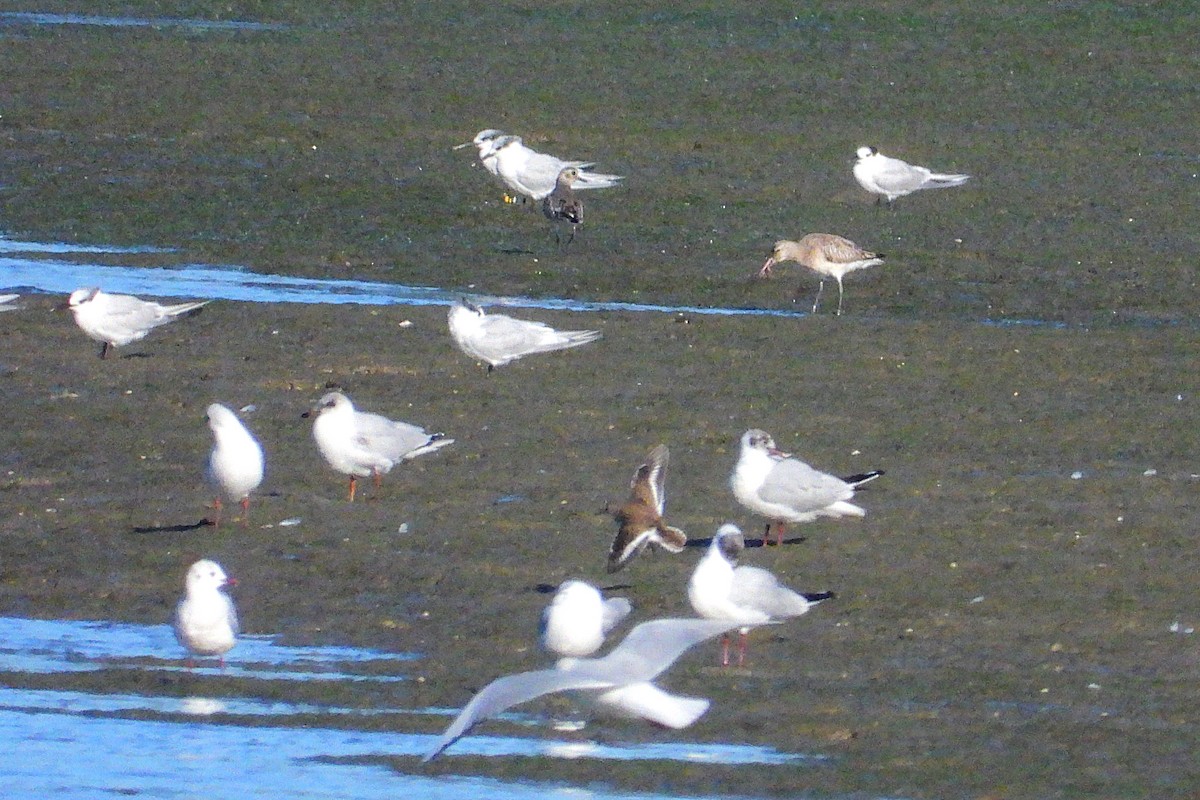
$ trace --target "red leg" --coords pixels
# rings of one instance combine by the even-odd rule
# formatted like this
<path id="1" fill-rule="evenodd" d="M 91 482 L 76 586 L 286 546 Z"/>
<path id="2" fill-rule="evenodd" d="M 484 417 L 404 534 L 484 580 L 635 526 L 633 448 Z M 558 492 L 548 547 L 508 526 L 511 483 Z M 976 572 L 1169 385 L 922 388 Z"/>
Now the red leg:
<path id="1" fill-rule="evenodd" d="M 740 633 L 738 655 L 738 665 L 739 667 L 743 666 L 747 649 L 748 635 L 748 631 L 742 630 Z"/>
<path id="2" fill-rule="evenodd" d="M 243 512 L 242 520 L 243 526 L 249 526 L 249 508 L 250 502 L 249 495 L 241 500 L 240 504 Z"/>
<path id="3" fill-rule="evenodd" d="M 223 503 L 219 497 L 214 500 L 213 507 L 215 511 L 215 519 L 213 523 L 214 527 L 219 527 L 221 519 L 223 507 Z"/>
<path id="4" fill-rule="evenodd" d="M 356 477 L 353 475 L 351 475 L 349 481 L 349 502 L 353 502 L 355 498 L 356 490 Z"/>
<path id="5" fill-rule="evenodd" d="M 729 648 L 730 638 L 728 632 L 722 636 L 722 658 L 721 663 L 723 667 L 727 667 L 729 663 Z"/>

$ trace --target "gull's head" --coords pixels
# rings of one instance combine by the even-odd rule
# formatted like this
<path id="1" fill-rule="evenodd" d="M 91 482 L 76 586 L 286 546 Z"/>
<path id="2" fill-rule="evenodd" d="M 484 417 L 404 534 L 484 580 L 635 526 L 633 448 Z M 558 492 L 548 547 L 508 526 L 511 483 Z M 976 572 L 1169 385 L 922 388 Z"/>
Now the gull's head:
<path id="1" fill-rule="evenodd" d="M 452 149 L 457 150 L 474 145 L 482 152 L 486 149 L 492 149 L 494 140 L 504 135 L 502 131 L 495 129 L 485 129 L 478 132 L 471 141 L 455 145 Z"/>
<path id="2" fill-rule="evenodd" d="M 217 562 L 205 558 L 191 565 L 186 577 L 186 588 L 189 595 L 194 592 L 217 591 L 227 586 L 236 585 L 236 581 L 228 577 L 222 568 Z"/>
<path id="3" fill-rule="evenodd" d="M 485 315 L 484 310 L 481 306 L 471 302 L 465 298 L 460 298 L 451 308 L 451 313 L 458 312 L 460 313 L 465 312 L 481 318 Z"/>
<path id="4" fill-rule="evenodd" d="M 731 563 L 736 563 L 745 547 L 745 543 L 743 533 L 737 525 L 730 523 L 725 523 L 718 529 L 711 546 L 716 549 L 725 560 Z"/>
<path id="5" fill-rule="evenodd" d="M 759 429 L 749 429 L 741 436 L 741 449 L 743 453 L 750 451 L 760 451 L 768 453 L 778 453 L 774 440 L 766 431 Z"/>
<path id="6" fill-rule="evenodd" d="M 98 287 L 88 287 L 86 288 L 80 288 L 71 293 L 67 302 L 67 307 L 74 309 L 79 307 L 93 300 L 99 294 L 100 290 Z"/>
<path id="7" fill-rule="evenodd" d="M 236 414 L 228 408 L 218 403 L 213 403 L 208 406 L 206 410 L 206 418 L 210 427 L 214 432 L 220 428 L 237 422 Z"/>
<path id="8" fill-rule="evenodd" d="M 872 146 L 861 146 L 856 150 L 857 158 L 860 160 L 868 158 L 878 154 L 878 152 L 876 148 Z"/>
<path id="9" fill-rule="evenodd" d="M 354 410 L 353 404 L 343 393 L 334 391 L 327 393 L 321 397 L 313 407 L 308 411 L 304 412 L 301 416 L 305 418 L 310 417 L 318 417 L 323 414 L 344 409 Z"/>
<path id="10" fill-rule="evenodd" d="M 572 187 L 580 175 L 580 170 L 575 166 L 563 168 L 557 177 L 556 183 L 560 187 Z"/>
<path id="11" fill-rule="evenodd" d="M 602 598 L 598 590 L 589 584 L 579 580 L 572 579 L 564 582 L 560 585 L 552 601 L 552 605 L 557 606 L 569 605 L 576 606 L 594 603 L 598 610 L 602 604 Z"/>

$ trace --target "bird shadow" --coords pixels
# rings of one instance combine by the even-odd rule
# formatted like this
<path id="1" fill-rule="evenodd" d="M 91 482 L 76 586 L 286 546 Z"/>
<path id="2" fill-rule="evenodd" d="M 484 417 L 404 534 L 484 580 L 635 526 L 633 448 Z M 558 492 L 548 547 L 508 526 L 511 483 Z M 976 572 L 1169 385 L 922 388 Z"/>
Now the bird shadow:
<path id="1" fill-rule="evenodd" d="M 197 522 L 189 524 L 185 524 L 161 526 L 136 526 L 132 528 L 132 532 L 138 534 L 169 533 L 182 533 L 195 531 L 205 527 L 210 527 L 215 526 L 213 522 L 207 518 L 203 518 Z"/>
<path id="2" fill-rule="evenodd" d="M 768 544 L 766 539 L 760 538 L 744 538 L 744 547 L 749 548 L 774 547 L 774 544 Z M 706 548 L 711 545 L 714 537 L 690 539 L 690 537 L 684 547 Z M 782 542 L 783 545 L 796 545 L 807 541 L 807 537 L 798 537 L 785 538 Z"/>

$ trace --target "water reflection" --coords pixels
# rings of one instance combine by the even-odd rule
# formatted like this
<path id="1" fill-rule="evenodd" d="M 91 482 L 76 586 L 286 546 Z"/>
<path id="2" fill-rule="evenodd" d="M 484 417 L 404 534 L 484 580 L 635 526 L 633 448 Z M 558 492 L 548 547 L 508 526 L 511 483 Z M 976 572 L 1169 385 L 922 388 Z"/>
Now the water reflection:
<path id="1" fill-rule="evenodd" d="M 74 25 L 109 27 L 120 27 L 179 28 L 198 31 L 211 30 L 256 31 L 270 31 L 285 30 L 288 26 L 281 24 L 244 21 L 173 18 L 147 18 L 29 12 L 0 12 L 0 25 L 35 25 L 39 26 Z"/>

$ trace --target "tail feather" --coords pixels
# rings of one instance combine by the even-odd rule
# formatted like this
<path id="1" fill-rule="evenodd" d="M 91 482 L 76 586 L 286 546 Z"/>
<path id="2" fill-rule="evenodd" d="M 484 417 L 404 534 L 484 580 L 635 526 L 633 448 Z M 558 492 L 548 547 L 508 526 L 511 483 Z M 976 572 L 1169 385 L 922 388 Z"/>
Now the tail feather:
<path id="1" fill-rule="evenodd" d="M 939 188 L 944 187 L 958 186 L 966 182 L 972 176 L 963 174 L 939 174 L 935 173 L 930 175 L 928 179 L 932 182 L 937 184 Z"/>
<path id="2" fill-rule="evenodd" d="M 185 315 L 190 316 L 199 313 L 200 309 L 212 301 L 207 300 L 195 302 L 167 306 L 165 309 L 166 314 L 171 317 L 176 317 Z"/>
<path id="3" fill-rule="evenodd" d="M 857 489 L 863 485 L 874 480 L 879 477 L 885 474 L 885 470 L 875 470 L 867 472 L 844 477 L 841 480 L 846 483 Z"/>

